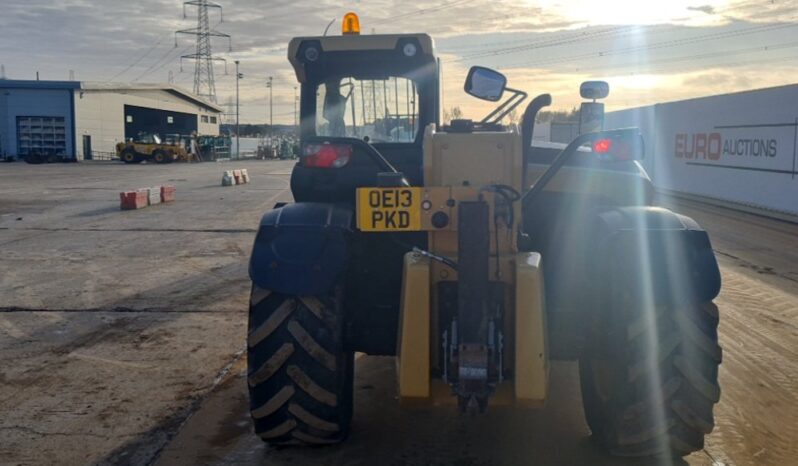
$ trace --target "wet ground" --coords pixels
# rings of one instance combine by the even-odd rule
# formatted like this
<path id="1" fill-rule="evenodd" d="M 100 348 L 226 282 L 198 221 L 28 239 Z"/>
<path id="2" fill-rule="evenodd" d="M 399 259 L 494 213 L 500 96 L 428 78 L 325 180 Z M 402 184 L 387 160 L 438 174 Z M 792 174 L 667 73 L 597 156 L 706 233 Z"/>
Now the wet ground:
<path id="1" fill-rule="evenodd" d="M 545 410 L 526 412 L 494 410 L 482 417 L 463 417 L 443 408 L 398 410 L 392 359 L 365 356 L 357 358 L 355 409 L 352 437 L 344 446 L 315 449 L 269 449 L 252 434 L 247 412 L 243 356 L 247 297 L 246 260 L 260 215 L 276 201 L 291 199 L 287 189 L 290 162 L 251 162 L 247 163 L 152 166 L 106 164 L 54 165 L 0 164 L 0 436 L 0 464 L 155 464 L 376 465 L 670 464 L 670 459 L 625 460 L 606 456 L 590 443 L 581 407 L 576 367 L 571 362 L 552 365 L 552 397 Z M 798 270 L 798 225 L 681 200 L 676 209 L 694 217 L 710 232 L 721 266 L 725 286 L 717 301 L 721 310 L 720 339 L 725 351 L 720 376 L 723 395 L 715 411 L 717 425 L 704 450 L 674 464 L 773 465 L 798 464 Z M 117 211 L 119 190 L 168 183 L 177 186 L 178 202 L 131 212 Z M 248 167 L 254 181 L 249 186 L 219 187 L 222 169 Z"/>

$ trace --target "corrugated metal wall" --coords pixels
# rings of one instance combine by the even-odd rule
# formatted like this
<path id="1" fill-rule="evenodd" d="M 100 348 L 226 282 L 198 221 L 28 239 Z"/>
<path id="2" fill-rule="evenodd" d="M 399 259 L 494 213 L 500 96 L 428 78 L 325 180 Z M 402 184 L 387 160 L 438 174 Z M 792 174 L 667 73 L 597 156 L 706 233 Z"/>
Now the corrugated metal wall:
<path id="1" fill-rule="evenodd" d="M 8 126 L 6 123 L 8 121 L 7 114 L 7 93 L 5 89 L 0 89 L 0 157 L 5 157 L 11 154 L 9 145 L 10 145 L 9 139 Z"/>
<path id="2" fill-rule="evenodd" d="M 0 124 L 2 128 L 0 135 L 2 146 L 0 150 L 14 156 L 18 155 L 17 117 L 64 117 L 66 132 L 65 137 L 66 153 L 67 157 L 74 157 L 75 151 L 73 114 L 71 101 L 72 95 L 72 90 L 64 89 L 0 89 L 1 98 L 0 103 Z"/>

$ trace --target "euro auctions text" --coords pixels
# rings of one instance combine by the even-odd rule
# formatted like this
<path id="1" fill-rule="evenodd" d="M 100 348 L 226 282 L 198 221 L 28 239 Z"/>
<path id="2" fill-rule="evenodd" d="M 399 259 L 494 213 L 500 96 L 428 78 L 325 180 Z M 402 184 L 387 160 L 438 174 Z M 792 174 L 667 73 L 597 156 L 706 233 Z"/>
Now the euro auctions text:
<path id="1" fill-rule="evenodd" d="M 710 133 L 676 133 L 675 138 L 675 158 L 719 160 L 723 156 L 728 157 L 732 156 L 743 157 L 776 157 L 778 152 L 778 140 L 771 138 L 724 138 L 720 132 Z"/>

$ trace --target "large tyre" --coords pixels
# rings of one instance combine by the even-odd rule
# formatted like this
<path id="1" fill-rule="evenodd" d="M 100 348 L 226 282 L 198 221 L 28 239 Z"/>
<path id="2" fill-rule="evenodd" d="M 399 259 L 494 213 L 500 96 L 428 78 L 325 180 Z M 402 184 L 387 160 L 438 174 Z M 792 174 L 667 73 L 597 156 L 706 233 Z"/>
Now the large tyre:
<path id="1" fill-rule="evenodd" d="M 140 163 L 141 159 L 134 150 L 130 149 L 125 149 L 120 153 L 120 158 L 124 163 L 129 164 Z"/>
<path id="2" fill-rule="evenodd" d="M 328 444 L 339 443 L 347 437 L 352 413 L 353 353 L 343 350 L 341 295 L 340 289 L 326 295 L 300 297 L 276 293 L 253 286 L 250 302 L 248 340 L 248 382 L 250 398 L 250 409 L 256 433 L 266 442 L 273 445 L 300 444 Z"/>
<path id="3" fill-rule="evenodd" d="M 152 159 L 155 163 L 162 164 L 167 163 L 168 156 L 166 152 L 162 150 L 155 150 L 152 154 Z"/>
<path id="4" fill-rule="evenodd" d="M 711 432 L 714 426 L 713 407 L 719 401 L 718 366 L 722 358 L 717 333 L 719 319 L 717 307 L 712 302 L 662 306 L 653 311 L 643 312 L 640 306 L 633 305 L 626 294 L 608 313 L 603 313 L 604 323 L 595 323 L 587 350 L 579 362 L 583 402 L 586 419 L 595 439 L 611 453 L 620 456 L 641 456 L 662 455 L 683 456 L 703 448 L 705 435 Z"/>

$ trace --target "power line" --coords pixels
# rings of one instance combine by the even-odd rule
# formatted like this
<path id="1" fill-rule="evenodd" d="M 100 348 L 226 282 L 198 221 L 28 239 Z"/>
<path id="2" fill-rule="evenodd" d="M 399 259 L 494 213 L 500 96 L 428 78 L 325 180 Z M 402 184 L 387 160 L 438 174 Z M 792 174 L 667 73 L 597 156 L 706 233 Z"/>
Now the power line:
<path id="1" fill-rule="evenodd" d="M 798 47 L 798 42 L 787 43 L 735 50 L 724 52 L 699 54 L 669 58 L 660 60 L 650 61 L 643 63 L 631 63 L 606 66 L 600 65 L 584 68 L 580 68 L 574 71 L 596 71 L 619 70 L 635 68 L 635 71 L 627 73 L 631 75 L 661 71 L 675 72 L 687 70 L 695 67 L 693 65 L 675 68 L 669 66 L 649 67 L 650 64 L 655 64 L 718 58 L 726 56 L 731 56 L 754 52 L 769 52 L 784 49 Z M 727 67 L 758 63 L 763 63 L 777 61 L 788 61 L 798 59 L 797 55 L 791 55 L 784 57 L 770 57 L 766 58 L 733 62 L 725 62 L 713 64 L 709 64 L 706 66 L 718 66 L 722 65 Z"/>
<path id="2" fill-rule="evenodd" d="M 182 49 L 179 49 L 176 47 L 171 48 L 163 55 L 134 79 L 130 82 L 135 82 L 147 75 L 159 70 L 168 63 L 175 58 L 181 54 L 186 52 L 194 46 L 190 45 Z M 169 55 L 173 55 L 176 50 L 178 54 L 170 58 L 169 59 Z"/>
<path id="3" fill-rule="evenodd" d="M 522 44 L 529 44 L 530 38 L 528 37 L 523 39 L 508 40 L 466 45 L 466 44 L 452 47 L 450 46 L 442 46 L 438 49 L 444 53 L 460 53 L 466 55 L 477 53 L 484 53 L 486 48 L 494 48 L 501 45 Z M 657 29 L 644 32 L 646 36 L 653 35 L 657 35 L 677 29 L 679 26 L 671 25 L 666 26 L 657 26 Z M 567 39 L 574 34 L 574 30 L 569 30 L 565 31 L 559 31 L 553 32 L 554 36 L 544 40 L 548 41 L 553 40 Z M 581 31 L 592 28 L 588 26 L 577 30 Z M 501 46 L 499 50 L 503 49 Z"/>
<path id="4" fill-rule="evenodd" d="M 470 53 L 463 56 L 456 60 L 458 62 L 475 59 L 514 53 L 541 48 L 545 48 L 575 43 L 590 39 L 605 38 L 601 36 L 622 36 L 637 33 L 638 26 L 617 26 L 595 32 L 585 33 L 584 32 L 580 35 L 553 38 L 548 39 L 514 47 L 502 47 L 492 50 Z M 755 17 L 774 14 L 779 11 L 788 11 L 788 8 L 783 10 L 769 10 L 758 15 L 751 16 Z M 738 8 L 729 8 L 719 11 L 713 11 L 711 15 L 723 14 L 734 11 Z M 753 2 L 752 4 L 746 5 L 741 9 L 753 8 L 758 4 L 761 8 L 761 2 Z M 775 28 L 793 26 L 791 25 L 776 25 Z M 483 48 L 485 45 L 480 44 L 471 48 Z M 674 29 L 677 27 L 672 25 L 667 29 Z M 762 27 L 773 27 L 773 25 L 759 26 Z M 662 30 L 655 33 L 665 32 Z M 508 41 L 511 43 L 517 42 L 515 41 Z"/>
<path id="5" fill-rule="evenodd" d="M 720 14 L 727 13 L 733 11 L 738 11 L 751 9 L 755 8 L 757 9 L 761 9 L 763 5 L 763 0 L 752 0 L 754 1 L 743 2 L 733 5 L 730 4 L 729 6 L 719 11 L 715 12 L 713 11 L 714 14 Z"/>
<path id="6" fill-rule="evenodd" d="M 556 64 L 573 61 L 593 59 L 660 49 L 692 44 L 708 41 L 736 37 L 782 29 L 796 27 L 798 24 L 788 24 L 756 26 L 746 29 L 722 32 L 709 33 L 686 38 L 673 39 L 652 44 L 621 49 L 612 49 L 596 52 L 549 59 L 501 66 L 502 69 Z"/>
<path id="7" fill-rule="evenodd" d="M 154 62 L 135 78 L 130 82 L 135 82 L 147 75 L 156 72 L 168 64 L 173 59 L 178 57 L 176 56 L 169 59 L 169 55 L 173 54 L 178 48 L 176 44 L 175 46 L 170 48 Z M 195 45 L 191 44 L 179 50 L 178 55 L 185 53 Z"/>
<path id="8" fill-rule="evenodd" d="M 314 5 L 306 8 L 299 11 L 289 11 L 282 13 L 277 14 L 273 14 L 273 8 L 270 4 L 269 10 L 268 19 L 272 20 L 277 19 L 281 19 L 295 17 L 299 16 L 306 17 L 311 14 L 319 12 L 318 6 Z"/>
<path id="9" fill-rule="evenodd" d="M 154 68 L 167 58 L 169 55 L 174 53 L 177 47 L 173 47 L 168 50 L 160 57 L 135 78 L 131 82 L 137 81 L 148 74 L 152 71 L 154 71 Z M 183 49 L 186 50 L 188 49 Z"/>
<path id="10" fill-rule="evenodd" d="M 496 56 L 543 48 L 555 47 L 579 42 L 604 36 L 612 36 L 629 32 L 637 28 L 635 26 L 624 26 L 620 27 L 612 27 L 607 29 L 591 32 L 584 32 L 565 39 L 548 39 L 520 46 L 503 48 L 466 55 L 454 61 L 459 62 L 481 58 Z"/>
<path id="11" fill-rule="evenodd" d="M 105 82 L 109 82 L 114 80 L 128 71 L 137 65 L 153 51 L 160 45 L 164 38 L 167 37 L 168 33 L 159 38 L 158 41 L 143 54 L 137 59 L 131 63 L 121 71 L 105 81 Z"/>
<path id="12" fill-rule="evenodd" d="M 371 24 L 377 25 L 413 16 L 436 12 L 457 6 L 461 6 L 465 4 L 473 2 L 475 0 L 455 0 L 448 2 L 441 5 L 424 8 L 419 9 L 411 12 L 394 15 L 384 18 L 375 20 Z"/>
<path id="13" fill-rule="evenodd" d="M 787 62 L 797 60 L 798 56 L 794 55 L 783 57 L 774 57 L 751 60 L 747 60 L 734 62 L 726 62 L 721 64 L 728 67 L 731 67 L 754 64 L 763 63 L 771 63 L 775 61 Z M 687 67 L 681 67 L 671 71 L 679 71 L 684 70 L 689 68 Z M 714 66 L 721 65 L 718 64 Z"/>
<path id="14" fill-rule="evenodd" d="M 666 58 L 650 61 L 643 63 L 631 63 L 606 66 L 600 65 L 584 68 L 580 68 L 580 71 L 589 70 L 608 70 L 630 68 L 635 67 L 649 72 L 654 71 L 676 71 L 690 68 L 693 66 L 674 69 L 666 67 L 659 67 L 649 68 L 648 65 L 653 64 L 659 64 L 709 59 L 753 53 L 757 52 L 763 53 L 798 47 L 798 41 L 784 43 L 738 49 L 719 52 L 714 52 Z M 797 57 L 770 57 L 769 61 L 777 59 L 783 60 Z"/>

